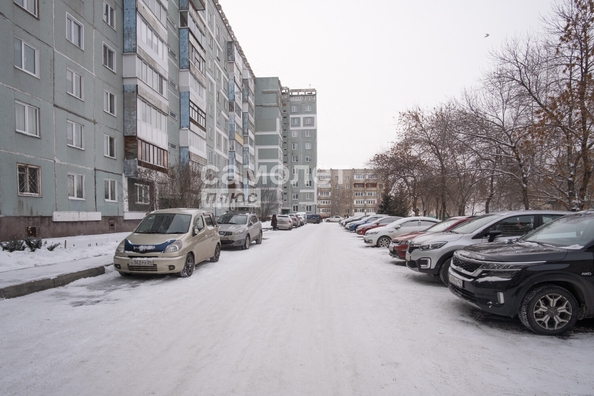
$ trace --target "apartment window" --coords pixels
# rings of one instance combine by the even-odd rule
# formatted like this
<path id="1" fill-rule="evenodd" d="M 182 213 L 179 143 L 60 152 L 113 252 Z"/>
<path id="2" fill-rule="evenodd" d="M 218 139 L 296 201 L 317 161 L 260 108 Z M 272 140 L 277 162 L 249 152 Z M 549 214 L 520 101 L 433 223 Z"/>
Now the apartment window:
<path id="1" fill-rule="evenodd" d="M 313 184 L 312 180 L 306 180 L 305 182 L 305 186 L 308 187 L 312 187 L 313 185 Z"/>
<path id="2" fill-rule="evenodd" d="M 75 45 L 83 50 L 84 34 L 84 28 L 83 24 L 78 21 L 71 15 L 67 13 L 66 16 L 66 39 Z"/>
<path id="3" fill-rule="evenodd" d="M 298 131 L 291 131 L 292 135 L 293 138 L 297 138 L 298 136 Z"/>
<path id="4" fill-rule="evenodd" d="M 39 71 L 39 54 L 37 49 L 18 38 L 15 38 L 15 49 L 14 47 L 15 55 L 15 66 L 20 69 L 28 73 L 38 77 Z"/>
<path id="5" fill-rule="evenodd" d="M 167 167 L 167 151 L 159 147 L 149 143 L 140 140 L 140 155 L 139 160 L 145 162 L 156 165 L 162 167 Z"/>
<path id="6" fill-rule="evenodd" d="M 305 130 L 304 135 L 305 133 L 305 137 L 311 137 L 312 135 L 311 130 Z"/>
<path id="7" fill-rule="evenodd" d="M 116 158 L 115 143 L 115 137 L 110 136 L 105 134 L 104 137 L 104 156 L 111 158 Z"/>
<path id="8" fill-rule="evenodd" d="M 116 115 L 115 104 L 115 96 L 112 92 L 104 91 L 104 111 L 110 114 L 115 116 Z"/>
<path id="9" fill-rule="evenodd" d="M 104 22 L 108 24 L 111 28 L 115 29 L 116 28 L 115 23 L 115 10 L 111 5 L 106 2 L 104 2 L 103 7 L 103 18 Z"/>
<path id="10" fill-rule="evenodd" d="M 305 106 L 304 104 L 304 111 L 307 112 L 312 112 L 313 108 L 314 107 L 310 104 L 306 104 Z"/>
<path id="11" fill-rule="evenodd" d="M 104 182 L 104 188 L 105 200 L 108 201 L 115 202 L 117 201 L 116 196 L 117 198 L 117 189 L 116 191 L 117 185 L 116 180 L 109 179 L 105 179 Z"/>
<path id="12" fill-rule="evenodd" d="M 136 203 L 139 204 L 149 204 L 150 202 L 150 186 L 141 184 L 135 184 L 136 196 Z"/>
<path id="13" fill-rule="evenodd" d="M 137 72 L 141 80 L 144 82 L 160 94 L 164 96 L 165 90 L 165 78 L 151 67 L 146 62 L 139 58 L 137 58 Z M 174 89 L 178 88 L 176 85 Z"/>
<path id="14" fill-rule="evenodd" d="M 39 167 L 23 164 L 17 164 L 18 180 L 18 195 L 41 196 L 41 186 L 40 169 Z"/>
<path id="15" fill-rule="evenodd" d="M 292 162 L 294 162 L 294 163 L 298 162 L 298 157 L 297 155 L 293 155 L 292 158 Z"/>
<path id="16" fill-rule="evenodd" d="M 190 101 L 190 118 L 193 122 L 201 127 L 201 129 L 206 130 L 206 116 L 205 112 L 201 109 L 194 103 Z"/>
<path id="17" fill-rule="evenodd" d="M 292 117 L 290 120 L 290 125 L 293 127 L 299 127 L 300 125 L 300 118 L 296 117 Z"/>
<path id="18" fill-rule="evenodd" d="M 18 5 L 30 13 L 35 16 L 37 16 L 38 12 L 37 3 L 38 5 L 38 0 L 14 0 L 14 3 Z"/>
<path id="19" fill-rule="evenodd" d="M 299 144 L 297 143 L 292 143 L 292 150 L 298 150 L 299 146 Z"/>
<path id="20" fill-rule="evenodd" d="M 295 212 L 299 211 L 299 206 L 297 205 L 293 205 L 292 207 L 292 211 Z"/>
<path id="21" fill-rule="evenodd" d="M 16 131 L 26 134 L 34 136 L 40 136 L 39 125 L 39 108 L 17 101 L 15 101 L 15 117 Z"/>
<path id="22" fill-rule="evenodd" d="M 296 113 L 300 110 L 299 109 L 298 105 L 291 105 L 291 113 Z"/>
<path id="23" fill-rule="evenodd" d="M 67 145 L 81 149 L 83 149 L 83 125 L 71 121 L 67 121 Z"/>
<path id="24" fill-rule="evenodd" d="M 307 142 L 303 145 L 305 145 L 305 149 L 308 150 L 310 150 L 312 148 L 312 144 L 309 142 Z"/>
<path id="25" fill-rule="evenodd" d="M 107 44 L 103 43 L 103 65 L 115 72 L 115 51 L 110 47 Z"/>
<path id="26" fill-rule="evenodd" d="M 298 180 L 295 180 L 291 181 L 291 186 L 294 187 L 298 187 Z"/>
<path id="27" fill-rule="evenodd" d="M 299 198 L 299 193 L 293 193 L 292 195 L 292 199 L 294 200 L 298 200 Z"/>
<path id="28" fill-rule="evenodd" d="M 76 174 L 68 174 L 68 197 L 74 199 L 84 199 L 84 175 Z"/>
<path id="29" fill-rule="evenodd" d="M 314 124 L 314 117 L 304 117 L 303 122 L 304 126 L 313 126 Z"/>
<path id="30" fill-rule="evenodd" d="M 312 157 L 308 155 L 306 155 L 305 158 L 305 162 L 310 162 L 312 161 Z"/>
<path id="31" fill-rule="evenodd" d="M 307 200 L 311 200 L 312 198 L 312 193 L 306 193 L 305 195 L 305 199 Z"/>
<path id="32" fill-rule="evenodd" d="M 83 100 L 83 93 L 82 86 L 83 88 L 82 80 L 82 76 L 78 74 L 71 70 L 67 70 L 67 91 L 70 95 L 74 96 L 79 99 Z"/>

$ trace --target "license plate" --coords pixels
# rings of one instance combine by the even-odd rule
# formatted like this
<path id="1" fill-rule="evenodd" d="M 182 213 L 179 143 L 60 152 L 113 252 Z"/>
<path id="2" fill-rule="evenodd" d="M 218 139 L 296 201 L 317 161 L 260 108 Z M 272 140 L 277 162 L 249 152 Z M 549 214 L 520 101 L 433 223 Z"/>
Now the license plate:
<path id="1" fill-rule="evenodd" d="M 411 256 L 409 252 L 407 251 L 405 255 L 405 260 L 407 261 L 411 261 Z"/>
<path id="2" fill-rule="evenodd" d="M 456 277 L 451 274 L 449 274 L 449 282 L 453 285 L 459 288 L 463 288 L 463 285 L 464 281 Z"/>
<path id="3" fill-rule="evenodd" d="M 131 259 L 129 263 L 129 266 L 153 266 L 153 260 L 151 259 Z"/>

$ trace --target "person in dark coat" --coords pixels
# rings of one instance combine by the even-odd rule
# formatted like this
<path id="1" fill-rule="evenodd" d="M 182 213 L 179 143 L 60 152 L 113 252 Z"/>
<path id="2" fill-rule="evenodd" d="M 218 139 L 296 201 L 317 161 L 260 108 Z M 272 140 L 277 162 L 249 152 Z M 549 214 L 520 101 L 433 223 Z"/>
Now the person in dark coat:
<path id="1" fill-rule="evenodd" d="M 272 217 L 271 221 L 271 225 L 273 229 L 273 230 L 277 230 L 277 218 L 275 214 L 273 214 Z"/>

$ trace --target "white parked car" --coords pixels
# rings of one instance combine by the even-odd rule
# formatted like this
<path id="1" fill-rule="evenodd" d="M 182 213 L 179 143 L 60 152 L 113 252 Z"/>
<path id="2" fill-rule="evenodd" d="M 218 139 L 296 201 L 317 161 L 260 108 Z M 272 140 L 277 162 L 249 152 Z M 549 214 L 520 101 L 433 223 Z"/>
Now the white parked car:
<path id="1" fill-rule="evenodd" d="M 338 215 L 335 215 L 325 219 L 326 222 L 338 222 L 344 219 L 342 217 Z"/>
<path id="2" fill-rule="evenodd" d="M 432 217 L 408 217 L 399 219 L 383 227 L 369 230 L 364 234 L 364 242 L 370 246 L 388 247 L 393 237 L 403 234 L 415 231 L 422 231 L 441 221 Z"/>

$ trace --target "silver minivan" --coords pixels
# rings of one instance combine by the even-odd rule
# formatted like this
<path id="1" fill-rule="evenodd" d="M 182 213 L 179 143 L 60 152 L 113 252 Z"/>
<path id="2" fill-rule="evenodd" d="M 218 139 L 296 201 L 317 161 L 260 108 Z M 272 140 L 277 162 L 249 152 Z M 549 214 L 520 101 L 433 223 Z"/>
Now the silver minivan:
<path id="1" fill-rule="evenodd" d="M 218 229 L 212 213 L 208 211 L 196 209 L 164 209 L 151 212 L 143 219 L 134 231 L 123 240 L 117 248 L 113 260 L 115 269 L 122 275 L 145 273 L 160 274 L 176 274 L 182 277 L 188 277 L 192 275 L 196 264 L 209 259 L 214 262 L 218 261 L 221 247 Z"/>

